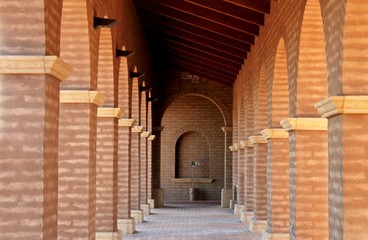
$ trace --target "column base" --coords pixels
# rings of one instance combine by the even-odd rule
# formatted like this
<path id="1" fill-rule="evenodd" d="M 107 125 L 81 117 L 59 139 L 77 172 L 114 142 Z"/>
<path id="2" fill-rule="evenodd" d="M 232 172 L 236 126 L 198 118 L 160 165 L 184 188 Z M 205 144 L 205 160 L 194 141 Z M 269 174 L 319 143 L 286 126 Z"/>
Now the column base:
<path id="1" fill-rule="evenodd" d="M 262 240 L 289 240 L 290 238 L 289 234 L 283 233 L 285 234 L 270 233 L 266 231 L 264 231 L 262 235 Z"/>
<path id="2" fill-rule="evenodd" d="M 135 219 L 135 224 L 142 223 L 143 223 L 144 219 L 144 214 L 143 210 L 139 209 L 140 210 L 131 210 L 131 217 Z"/>
<path id="3" fill-rule="evenodd" d="M 96 236 L 95 239 L 98 240 L 121 240 L 122 238 L 122 233 L 119 229 L 119 231 L 113 232 L 96 232 Z"/>
<path id="4" fill-rule="evenodd" d="M 254 215 L 254 213 L 252 212 L 247 211 L 244 210 L 240 213 L 241 221 L 242 222 L 246 224 L 249 224 Z"/>
<path id="5" fill-rule="evenodd" d="M 118 219 L 118 228 L 122 233 L 123 235 L 132 234 L 135 232 L 135 222 L 134 218 L 130 218 L 128 219 Z"/>
<path id="6" fill-rule="evenodd" d="M 153 197 L 155 201 L 155 208 L 160 208 L 164 207 L 164 190 L 161 188 L 154 188 L 152 194 L 153 192 Z"/>
<path id="7" fill-rule="evenodd" d="M 232 199 L 231 198 L 229 203 L 230 205 L 230 209 L 234 209 L 235 207 L 236 201 Z"/>
<path id="8" fill-rule="evenodd" d="M 267 228 L 267 221 L 263 220 L 256 220 L 252 219 L 249 224 L 249 229 L 251 233 L 253 233 L 262 234 Z"/>
<path id="9" fill-rule="evenodd" d="M 232 190 L 230 189 L 222 189 L 221 192 L 221 207 L 226 208 L 230 208 L 230 200 L 232 196 Z"/>
<path id="10" fill-rule="evenodd" d="M 155 207 L 155 199 L 147 199 L 147 203 L 150 205 L 150 209 L 154 209 Z"/>
<path id="11" fill-rule="evenodd" d="M 143 203 L 145 204 L 140 204 L 140 209 L 143 210 L 144 216 L 146 216 L 150 215 L 150 205 L 147 203 Z"/>
<path id="12" fill-rule="evenodd" d="M 235 204 L 234 207 L 234 213 L 235 215 L 240 217 L 241 210 L 242 212 L 244 208 L 244 205 Z"/>

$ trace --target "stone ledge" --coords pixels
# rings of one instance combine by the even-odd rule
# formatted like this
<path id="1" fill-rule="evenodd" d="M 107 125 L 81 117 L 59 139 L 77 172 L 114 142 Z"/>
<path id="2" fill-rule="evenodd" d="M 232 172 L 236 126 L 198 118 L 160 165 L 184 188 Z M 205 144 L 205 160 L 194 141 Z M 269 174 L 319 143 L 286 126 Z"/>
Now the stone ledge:
<path id="1" fill-rule="evenodd" d="M 119 119 L 119 127 L 133 127 L 136 121 L 134 120 L 136 119 Z"/>
<path id="2" fill-rule="evenodd" d="M 156 137 L 155 135 L 150 135 L 148 138 L 149 141 L 153 141 Z"/>
<path id="3" fill-rule="evenodd" d="M 135 126 L 132 128 L 132 132 L 135 133 L 142 133 L 144 130 L 145 129 L 144 126 Z"/>
<path id="4" fill-rule="evenodd" d="M 101 93 L 97 91 L 83 90 L 61 90 L 60 93 L 60 103 L 92 103 L 98 106 L 102 106 L 106 100 L 106 96 Z"/>
<path id="5" fill-rule="evenodd" d="M 232 145 L 230 146 L 229 147 L 229 148 L 231 152 L 236 151 L 236 148 Z"/>
<path id="6" fill-rule="evenodd" d="M 286 131 L 282 128 L 278 129 L 265 129 L 262 131 L 261 131 L 263 138 L 268 139 L 284 139 L 289 137 L 289 135 L 287 131 Z"/>
<path id="7" fill-rule="evenodd" d="M 141 133 L 141 137 L 144 138 L 148 138 L 151 134 L 151 132 L 149 131 L 144 131 Z"/>
<path id="8" fill-rule="evenodd" d="M 120 118 L 123 114 L 123 110 L 120 108 L 103 108 L 99 107 L 97 110 L 97 116 L 100 117 L 105 117 L 116 118 Z"/>
<path id="9" fill-rule="evenodd" d="M 251 136 L 250 135 L 249 140 L 252 144 L 267 144 L 267 140 L 262 137 L 264 136 Z"/>
<path id="10" fill-rule="evenodd" d="M 244 146 L 243 147 L 243 148 L 248 147 L 246 148 L 253 147 L 254 147 L 253 143 L 252 143 L 248 140 L 242 140 L 244 141 L 240 141 L 240 145 Z"/>
<path id="11" fill-rule="evenodd" d="M 235 149 L 234 151 L 238 151 L 240 146 L 240 144 L 238 143 L 234 143 L 233 145 Z"/>
<path id="12" fill-rule="evenodd" d="M 190 183 L 205 184 L 209 184 L 213 182 L 214 180 L 214 178 L 176 178 L 172 179 L 172 182 L 175 183 Z"/>
<path id="13" fill-rule="evenodd" d="M 285 120 L 282 120 L 280 123 L 282 126 L 287 132 L 295 130 L 318 130 L 327 131 L 328 127 L 328 123 L 327 119 L 323 118 L 289 118 Z"/>
<path id="14" fill-rule="evenodd" d="M 315 104 L 315 107 L 323 118 L 328 118 L 336 115 L 343 114 L 368 114 L 368 96 L 331 96 L 324 100 Z"/>
<path id="15" fill-rule="evenodd" d="M 0 56 L 0 74 L 48 74 L 53 76 L 62 81 L 66 80 L 72 72 L 72 68 L 57 56 Z"/>

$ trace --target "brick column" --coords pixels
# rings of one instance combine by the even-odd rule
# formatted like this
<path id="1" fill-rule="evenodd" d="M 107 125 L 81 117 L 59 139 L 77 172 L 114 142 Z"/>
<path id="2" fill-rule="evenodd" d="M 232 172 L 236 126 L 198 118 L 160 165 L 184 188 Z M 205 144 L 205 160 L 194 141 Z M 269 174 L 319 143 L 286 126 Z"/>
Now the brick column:
<path id="1" fill-rule="evenodd" d="M 245 150 L 245 154 L 244 175 L 244 208 L 241 214 L 241 221 L 246 224 L 249 224 L 250 220 L 253 218 L 254 214 L 254 145 L 248 140 L 240 142 L 244 146 Z"/>
<path id="2" fill-rule="evenodd" d="M 283 240 L 289 240 L 289 219 L 290 215 L 289 210 L 289 155 L 289 146 L 288 133 L 283 129 L 266 129 L 262 131 L 263 137 L 268 140 L 267 169 L 267 229 L 263 234 L 262 240 L 276 239 Z"/>
<path id="3" fill-rule="evenodd" d="M 232 207 L 233 206 L 234 210 L 234 214 L 235 213 L 237 209 L 234 208 L 237 206 L 237 193 L 238 175 L 238 150 L 239 144 L 235 143 L 232 146 L 232 174 L 233 178 L 232 180 L 233 196 L 232 200 L 234 200 L 230 203 Z"/>
<path id="4" fill-rule="evenodd" d="M 144 220 L 144 213 L 140 205 L 140 164 L 141 166 L 140 159 L 140 134 L 143 132 L 144 128 L 143 126 L 134 126 L 132 129 L 132 143 L 131 154 L 132 158 L 131 173 L 131 205 L 132 209 L 131 211 L 131 215 L 135 220 L 136 223 L 142 223 Z"/>
<path id="5" fill-rule="evenodd" d="M 251 232 L 256 233 L 261 233 L 266 230 L 267 224 L 267 141 L 261 136 L 252 136 L 248 139 L 254 146 L 254 167 L 253 165 L 254 173 L 254 215 L 249 224 L 249 228 Z"/>
<path id="6" fill-rule="evenodd" d="M 328 239 L 328 167 L 327 144 L 327 119 L 319 118 L 291 118 L 281 121 L 283 128 L 289 132 L 290 156 L 290 239 Z"/>
<path id="7" fill-rule="evenodd" d="M 106 97 L 96 91 L 90 91 L 86 90 L 76 91 L 62 90 L 60 93 L 60 114 L 59 137 L 59 171 L 58 204 L 58 237 L 67 239 L 76 238 L 83 238 L 87 239 L 95 238 L 95 220 L 96 198 L 96 140 L 97 118 L 97 107 L 102 105 L 105 101 Z"/>
<path id="8" fill-rule="evenodd" d="M 150 206 L 148 203 L 148 194 L 147 196 L 148 190 L 148 165 L 147 144 L 147 138 L 152 134 L 148 131 L 143 131 L 141 134 L 140 146 L 141 152 L 140 150 L 141 156 L 140 155 L 141 160 L 140 175 L 141 180 L 140 184 L 141 188 L 140 201 L 140 208 L 144 211 L 144 215 L 146 215 L 146 216 L 150 214 Z"/>
<path id="9" fill-rule="evenodd" d="M 120 239 L 122 232 L 118 230 L 117 226 L 118 188 L 118 184 L 117 180 L 118 176 L 118 118 L 120 118 L 122 114 L 122 110 L 120 108 L 100 107 L 97 112 L 97 131 L 96 164 L 96 239 L 100 240 L 109 239 Z"/>
<path id="10" fill-rule="evenodd" d="M 368 96 L 333 96 L 315 105 L 322 116 L 328 118 L 328 157 L 329 195 L 328 199 L 329 231 L 329 239 L 366 239 L 368 235 L 368 230 L 367 226 L 368 218 L 368 176 L 367 172 L 368 166 L 367 158 L 368 152 L 368 129 L 366 125 L 368 121 Z"/>
<path id="11" fill-rule="evenodd" d="M 0 115 L 1 122 L 0 127 L 0 176 L 2 183 L 0 191 L 0 239 L 57 239 L 57 197 L 58 175 L 58 137 L 59 111 L 59 95 L 60 81 L 66 80 L 72 70 L 56 56 L 0 56 L 0 102 L 1 106 Z"/>
<path id="12" fill-rule="evenodd" d="M 232 135 L 227 133 L 232 131 L 232 127 L 226 127 L 226 126 L 221 128 L 224 133 L 224 187 L 221 192 L 221 206 L 224 208 L 229 208 L 230 206 L 230 200 L 232 196 L 231 181 L 232 176 L 231 171 L 232 165 L 231 152 L 227 145 L 231 140 Z"/>
<path id="13" fill-rule="evenodd" d="M 133 234 L 135 231 L 135 222 L 130 213 L 131 207 L 131 150 L 131 128 L 135 123 L 135 119 L 119 119 L 119 129 L 118 162 L 118 225 L 118 229 L 121 230 L 123 235 L 129 234 Z"/>
<path id="14" fill-rule="evenodd" d="M 148 140 L 147 150 L 148 162 L 147 168 L 148 176 L 147 174 L 148 179 L 147 186 L 147 197 L 148 197 L 147 201 L 150 206 L 150 210 L 151 209 L 155 208 L 155 201 L 153 197 L 152 188 L 152 140 L 153 142 L 156 136 L 154 135 L 150 135 L 147 140 Z"/>
<path id="15" fill-rule="evenodd" d="M 161 155 L 160 151 L 161 151 L 160 145 L 161 141 L 161 132 L 163 131 L 164 127 L 162 126 L 152 127 L 155 134 L 155 136 L 156 141 L 154 141 L 152 146 L 155 150 L 154 153 L 156 154 L 153 156 L 152 163 L 152 175 L 153 183 L 152 181 L 153 189 L 153 193 L 152 191 L 154 202 L 155 200 L 155 207 L 158 208 L 162 208 L 164 205 L 164 191 L 160 186 L 161 178 L 160 180 L 161 159 Z"/>
<path id="16" fill-rule="evenodd" d="M 232 170 L 231 168 L 232 174 L 232 180 L 231 182 L 232 186 L 231 190 L 232 188 L 232 196 L 229 203 L 230 205 L 230 209 L 234 209 L 235 208 L 236 200 L 236 186 L 234 186 L 234 184 L 235 180 L 234 182 L 235 175 L 233 174 L 234 172 L 234 164 L 233 164 L 232 165 Z M 232 157 L 234 154 L 234 153 L 232 152 L 237 151 L 234 145 L 231 145 L 228 147 L 231 152 Z M 233 160 L 233 156 L 232 158 L 232 164 L 233 162 L 235 160 Z"/>

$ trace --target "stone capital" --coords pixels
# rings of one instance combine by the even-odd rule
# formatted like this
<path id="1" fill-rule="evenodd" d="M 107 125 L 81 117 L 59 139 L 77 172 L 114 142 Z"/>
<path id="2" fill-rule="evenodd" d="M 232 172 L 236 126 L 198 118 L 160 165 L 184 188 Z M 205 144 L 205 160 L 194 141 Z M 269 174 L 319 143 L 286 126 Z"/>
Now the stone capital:
<path id="1" fill-rule="evenodd" d="M 229 146 L 230 151 L 232 151 L 232 152 L 237 150 L 235 148 L 232 144 L 231 146 Z"/>
<path id="2" fill-rule="evenodd" d="M 282 126 L 287 132 L 295 130 L 314 130 L 327 131 L 328 127 L 328 122 L 326 118 L 289 118 L 285 120 L 282 120 L 280 123 Z"/>
<path id="3" fill-rule="evenodd" d="M 103 117 L 120 118 L 123 114 L 123 110 L 120 108 L 111 108 L 99 107 L 97 110 L 97 116 L 99 117 Z"/>
<path id="4" fill-rule="evenodd" d="M 58 79 L 62 81 L 66 80 L 72 72 L 72 68 L 57 56 L 10 56 L 0 56 L 0 74 L 46 74 L 51 75 Z"/>
<path id="5" fill-rule="evenodd" d="M 233 131 L 232 130 L 232 127 L 226 126 L 225 126 L 221 128 L 224 133 L 229 132 Z"/>
<path id="6" fill-rule="evenodd" d="M 144 130 L 145 129 L 144 126 L 135 126 L 132 128 L 132 132 L 135 133 L 142 133 Z"/>
<path id="7" fill-rule="evenodd" d="M 253 144 L 266 144 L 267 142 L 267 140 L 262 137 L 264 136 L 258 136 L 254 135 L 256 136 L 251 136 L 249 137 L 249 141 Z"/>
<path id="8" fill-rule="evenodd" d="M 279 139 L 288 138 L 289 136 L 288 132 L 286 131 L 282 128 L 278 129 L 263 129 L 265 130 L 261 131 L 262 135 L 265 139 Z"/>
<path id="9" fill-rule="evenodd" d="M 150 135 L 148 138 L 149 141 L 153 141 L 156 137 L 155 135 Z"/>
<path id="10" fill-rule="evenodd" d="M 145 131 L 141 132 L 141 137 L 144 138 L 148 138 L 151 134 L 151 132 L 149 131 Z"/>
<path id="11" fill-rule="evenodd" d="M 162 132 L 164 130 L 164 126 L 155 126 L 154 128 L 153 126 L 153 131 L 158 132 Z"/>
<path id="12" fill-rule="evenodd" d="M 83 90 L 61 90 L 60 93 L 60 103 L 90 103 L 94 104 L 98 106 L 102 106 L 106 100 L 106 96 L 101 93 L 97 91 Z"/>
<path id="13" fill-rule="evenodd" d="M 252 143 L 248 140 L 242 140 L 244 141 L 240 141 L 240 145 L 242 145 L 245 149 L 245 147 L 249 148 L 247 147 L 254 147 L 253 143 Z"/>
<path id="14" fill-rule="evenodd" d="M 327 118 L 335 116 L 341 114 L 368 114 L 368 96 L 331 96 L 322 101 L 315 104 L 315 107 L 323 118 Z"/>
<path id="15" fill-rule="evenodd" d="M 133 127 L 136 121 L 134 120 L 136 119 L 127 119 L 121 118 L 123 119 L 119 119 L 119 127 Z"/>
<path id="16" fill-rule="evenodd" d="M 240 147 L 240 144 L 238 143 L 234 143 L 233 145 L 235 149 L 235 151 L 238 151 Z"/>

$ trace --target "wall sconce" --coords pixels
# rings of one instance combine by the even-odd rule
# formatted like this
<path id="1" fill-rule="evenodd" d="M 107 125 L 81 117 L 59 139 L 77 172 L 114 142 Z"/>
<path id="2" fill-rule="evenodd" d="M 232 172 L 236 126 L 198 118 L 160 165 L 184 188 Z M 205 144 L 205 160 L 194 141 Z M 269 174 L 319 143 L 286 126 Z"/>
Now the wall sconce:
<path id="1" fill-rule="evenodd" d="M 117 22 L 117 20 L 113 19 L 104 18 L 94 17 L 94 26 L 95 30 L 97 28 L 110 28 L 116 24 Z"/>
<path id="2" fill-rule="evenodd" d="M 133 55 L 134 53 L 134 51 L 130 51 L 118 49 L 116 49 L 116 57 L 129 57 Z"/>

